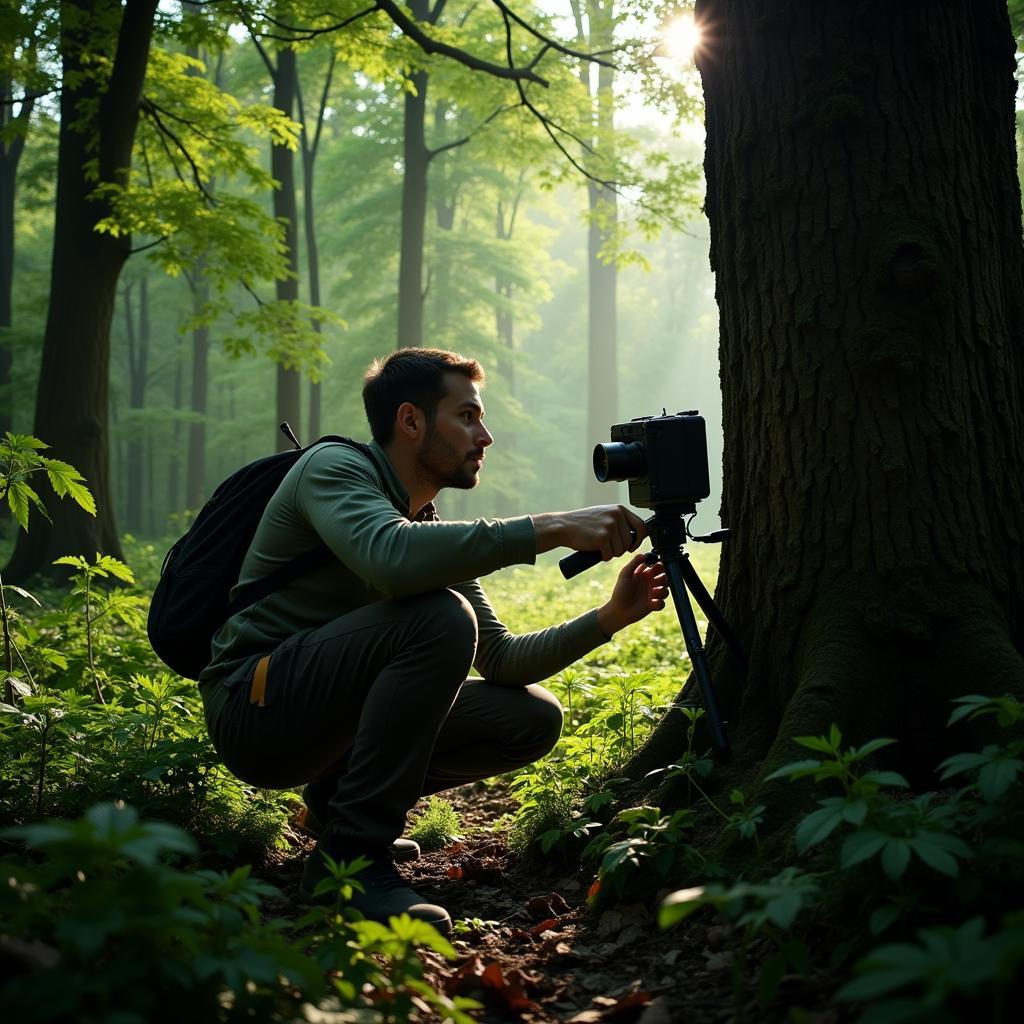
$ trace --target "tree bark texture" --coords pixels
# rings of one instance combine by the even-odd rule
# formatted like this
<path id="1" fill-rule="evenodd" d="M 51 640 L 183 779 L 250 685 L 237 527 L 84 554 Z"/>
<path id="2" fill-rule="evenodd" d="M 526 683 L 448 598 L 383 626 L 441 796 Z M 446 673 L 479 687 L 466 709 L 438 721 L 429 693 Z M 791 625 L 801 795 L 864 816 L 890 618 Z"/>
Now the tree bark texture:
<path id="1" fill-rule="evenodd" d="M 768 771 L 798 755 L 792 736 L 820 733 L 835 721 L 852 742 L 879 735 L 899 738 L 900 767 L 923 782 L 951 741 L 962 750 L 964 736 L 944 729 L 952 698 L 968 693 L 1024 693 L 1024 561 L 1020 534 L 1024 513 L 1024 270 L 1014 134 L 1014 43 L 1002 0 L 837 4 L 698 0 L 697 13 L 710 32 L 699 60 L 707 109 L 707 210 L 719 308 L 725 444 L 722 520 L 734 531 L 724 550 L 716 600 L 750 652 L 745 680 L 714 637 L 709 645 L 712 668 L 734 724 L 738 755 Z M 665 722 L 643 757 L 657 763 L 679 738 Z"/>
<path id="2" fill-rule="evenodd" d="M 276 283 L 276 298 L 280 301 L 297 301 L 299 296 L 298 285 L 297 229 L 298 213 L 296 194 L 294 153 L 285 145 L 273 145 L 271 152 L 271 173 L 279 184 L 273 195 L 273 214 L 284 226 L 290 276 L 280 279 Z M 277 424 L 287 420 L 295 430 L 300 429 L 301 377 L 299 371 L 278 365 L 276 376 L 276 408 L 275 441 L 276 449 L 280 451 L 291 447 L 290 443 L 277 428 Z M 298 85 L 297 60 L 295 51 L 284 46 L 278 53 L 273 77 L 274 87 L 274 106 L 293 119 Z"/>
<path id="3" fill-rule="evenodd" d="M 51 285 L 35 411 L 34 434 L 51 445 L 53 456 L 70 463 L 84 475 L 99 508 L 95 519 L 43 487 L 52 523 L 38 516 L 27 533 L 21 531 L 6 576 L 15 581 L 37 572 L 52 572 L 52 560 L 62 554 L 79 553 L 92 558 L 97 551 L 121 557 L 110 487 L 108 445 L 110 333 L 118 276 L 130 250 L 130 238 L 97 234 L 94 224 L 109 212 L 106 204 L 91 198 L 96 182 L 86 179 L 85 163 L 94 159 L 99 182 L 124 182 L 130 164 L 157 0 L 130 0 L 123 6 L 115 0 L 65 0 L 61 7 L 62 90 Z M 110 77 L 103 91 L 85 71 L 84 55 L 104 51 L 112 58 Z M 100 34 L 104 25 L 118 25 L 116 37 Z"/>

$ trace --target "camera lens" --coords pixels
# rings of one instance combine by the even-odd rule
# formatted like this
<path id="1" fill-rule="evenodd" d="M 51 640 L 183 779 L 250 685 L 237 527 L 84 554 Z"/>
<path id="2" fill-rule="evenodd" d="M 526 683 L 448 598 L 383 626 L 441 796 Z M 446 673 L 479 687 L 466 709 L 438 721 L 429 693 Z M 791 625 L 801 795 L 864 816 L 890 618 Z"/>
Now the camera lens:
<path id="1" fill-rule="evenodd" d="M 646 458 L 643 444 L 636 442 L 613 442 L 594 446 L 593 460 L 595 476 L 599 482 L 620 481 L 643 477 L 646 472 Z"/>

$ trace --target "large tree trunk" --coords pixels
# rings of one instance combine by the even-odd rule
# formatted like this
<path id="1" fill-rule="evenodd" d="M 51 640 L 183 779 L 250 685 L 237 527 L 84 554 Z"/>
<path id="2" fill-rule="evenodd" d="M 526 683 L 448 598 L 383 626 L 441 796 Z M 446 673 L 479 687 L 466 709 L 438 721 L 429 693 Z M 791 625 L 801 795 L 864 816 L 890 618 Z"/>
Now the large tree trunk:
<path id="1" fill-rule="evenodd" d="M 750 668 L 744 680 L 716 640 L 709 647 L 714 675 L 733 721 L 737 758 L 765 773 L 798 755 L 792 737 L 823 732 L 834 721 L 851 741 L 882 735 L 897 737 L 901 767 L 921 782 L 945 752 L 950 698 L 966 693 L 1024 692 L 1024 556 L 1020 533 L 1024 512 L 1024 306 L 1020 200 L 1014 143 L 1014 47 L 1004 0 L 923 4 L 790 4 L 771 17 L 737 0 L 698 0 L 698 15 L 712 30 L 700 61 L 707 111 L 707 202 L 720 320 L 725 456 L 722 518 L 735 532 L 724 551 L 716 599 L 749 651 Z M 664 764 L 686 744 L 666 720 L 632 769 Z"/>
<path id="2" fill-rule="evenodd" d="M 276 298 L 281 301 L 298 301 L 298 285 L 297 231 L 298 215 L 295 182 L 294 152 L 285 145 L 272 145 L 271 172 L 280 185 L 273 193 L 273 214 L 284 226 L 290 276 L 276 281 Z M 276 423 L 289 422 L 296 431 L 300 428 L 301 376 L 299 371 L 278 365 L 276 377 Z M 298 84 L 296 52 L 292 49 L 285 47 L 278 51 L 274 77 L 274 105 L 288 117 L 293 118 Z M 291 447 L 290 443 L 274 425 L 277 451 Z"/>
<path id="3" fill-rule="evenodd" d="M 130 238 L 97 234 L 94 224 L 109 213 L 107 205 L 91 198 L 96 182 L 86 177 L 86 161 L 94 160 L 99 182 L 124 182 L 130 162 L 157 0 L 129 0 L 123 11 L 118 0 L 67 0 L 62 6 L 61 44 L 63 72 L 51 286 L 37 394 L 34 433 L 52 446 L 52 455 L 70 463 L 83 473 L 99 507 L 95 519 L 43 487 L 52 522 L 37 516 L 29 532 L 19 532 L 16 549 L 4 574 L 12 582 L 37 572 L 52 572 L 51 560 L 64 553 L 79 553 L 91 558 L 97 551 L 121 557 L 108 473 L 108 392 L 110 332 L 118 276 L 130 249 Z M 111 49 L 117 42 L 108 86 L 101 91 L 94 80 L 83 74 L 82 57 Z M 99 36 L 103 28 L 121 19 L 117 39 Z"/>

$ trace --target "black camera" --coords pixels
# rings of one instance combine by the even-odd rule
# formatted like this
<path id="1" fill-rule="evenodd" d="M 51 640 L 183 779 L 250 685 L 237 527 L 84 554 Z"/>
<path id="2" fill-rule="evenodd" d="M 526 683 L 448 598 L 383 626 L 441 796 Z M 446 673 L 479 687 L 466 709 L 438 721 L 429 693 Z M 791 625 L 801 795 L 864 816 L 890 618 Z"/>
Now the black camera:
<path id="1" fill-rule="evenodd" d="M 611 426 L 611 443 L 597 445 L 593 452 L 594 472 L 599 481 L 629 481 L 629 502 L 636 507 L 652 508 L 677 506 L 683 511 L 695 511 L 696 503 L 710 495 L 710 488 L 705 420 L 695 410 L 669 415 L 643 417 Z"/>

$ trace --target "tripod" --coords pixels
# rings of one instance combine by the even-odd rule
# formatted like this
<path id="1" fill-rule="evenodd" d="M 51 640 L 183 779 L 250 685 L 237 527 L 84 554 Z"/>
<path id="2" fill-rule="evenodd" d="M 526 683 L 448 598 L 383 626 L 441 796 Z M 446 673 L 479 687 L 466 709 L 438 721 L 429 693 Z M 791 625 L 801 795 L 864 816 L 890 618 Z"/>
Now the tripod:
<path id="1" fill-rule="evenodd" d="M 730 627 L 700 579 L 684 548 L 687 539 L 707 543 L 719 543 L 727 537 L 729 531 L 724 529 L 702 536 L 693 536 L 688 533 L 685 517 L 696 512 L 693 505 L 655 507 L 655 514 L 645 522 L 653 549 L 645 556 L 649 565 L 660 561 L 665 568 L 668 583 L 683 637 L 697 680 L 708 721 L 713 748 L 720 757 L 728 759 L 730 752 L 728 737 L 720 714 L 703 647 L 690 598 L 691 594 L 745 671 L 747 666 L 746 657 Z M 564 577 L 568 580 L 601 560 L 598 552 L 575 552 L 560 560 L 559 564 Z"/>

